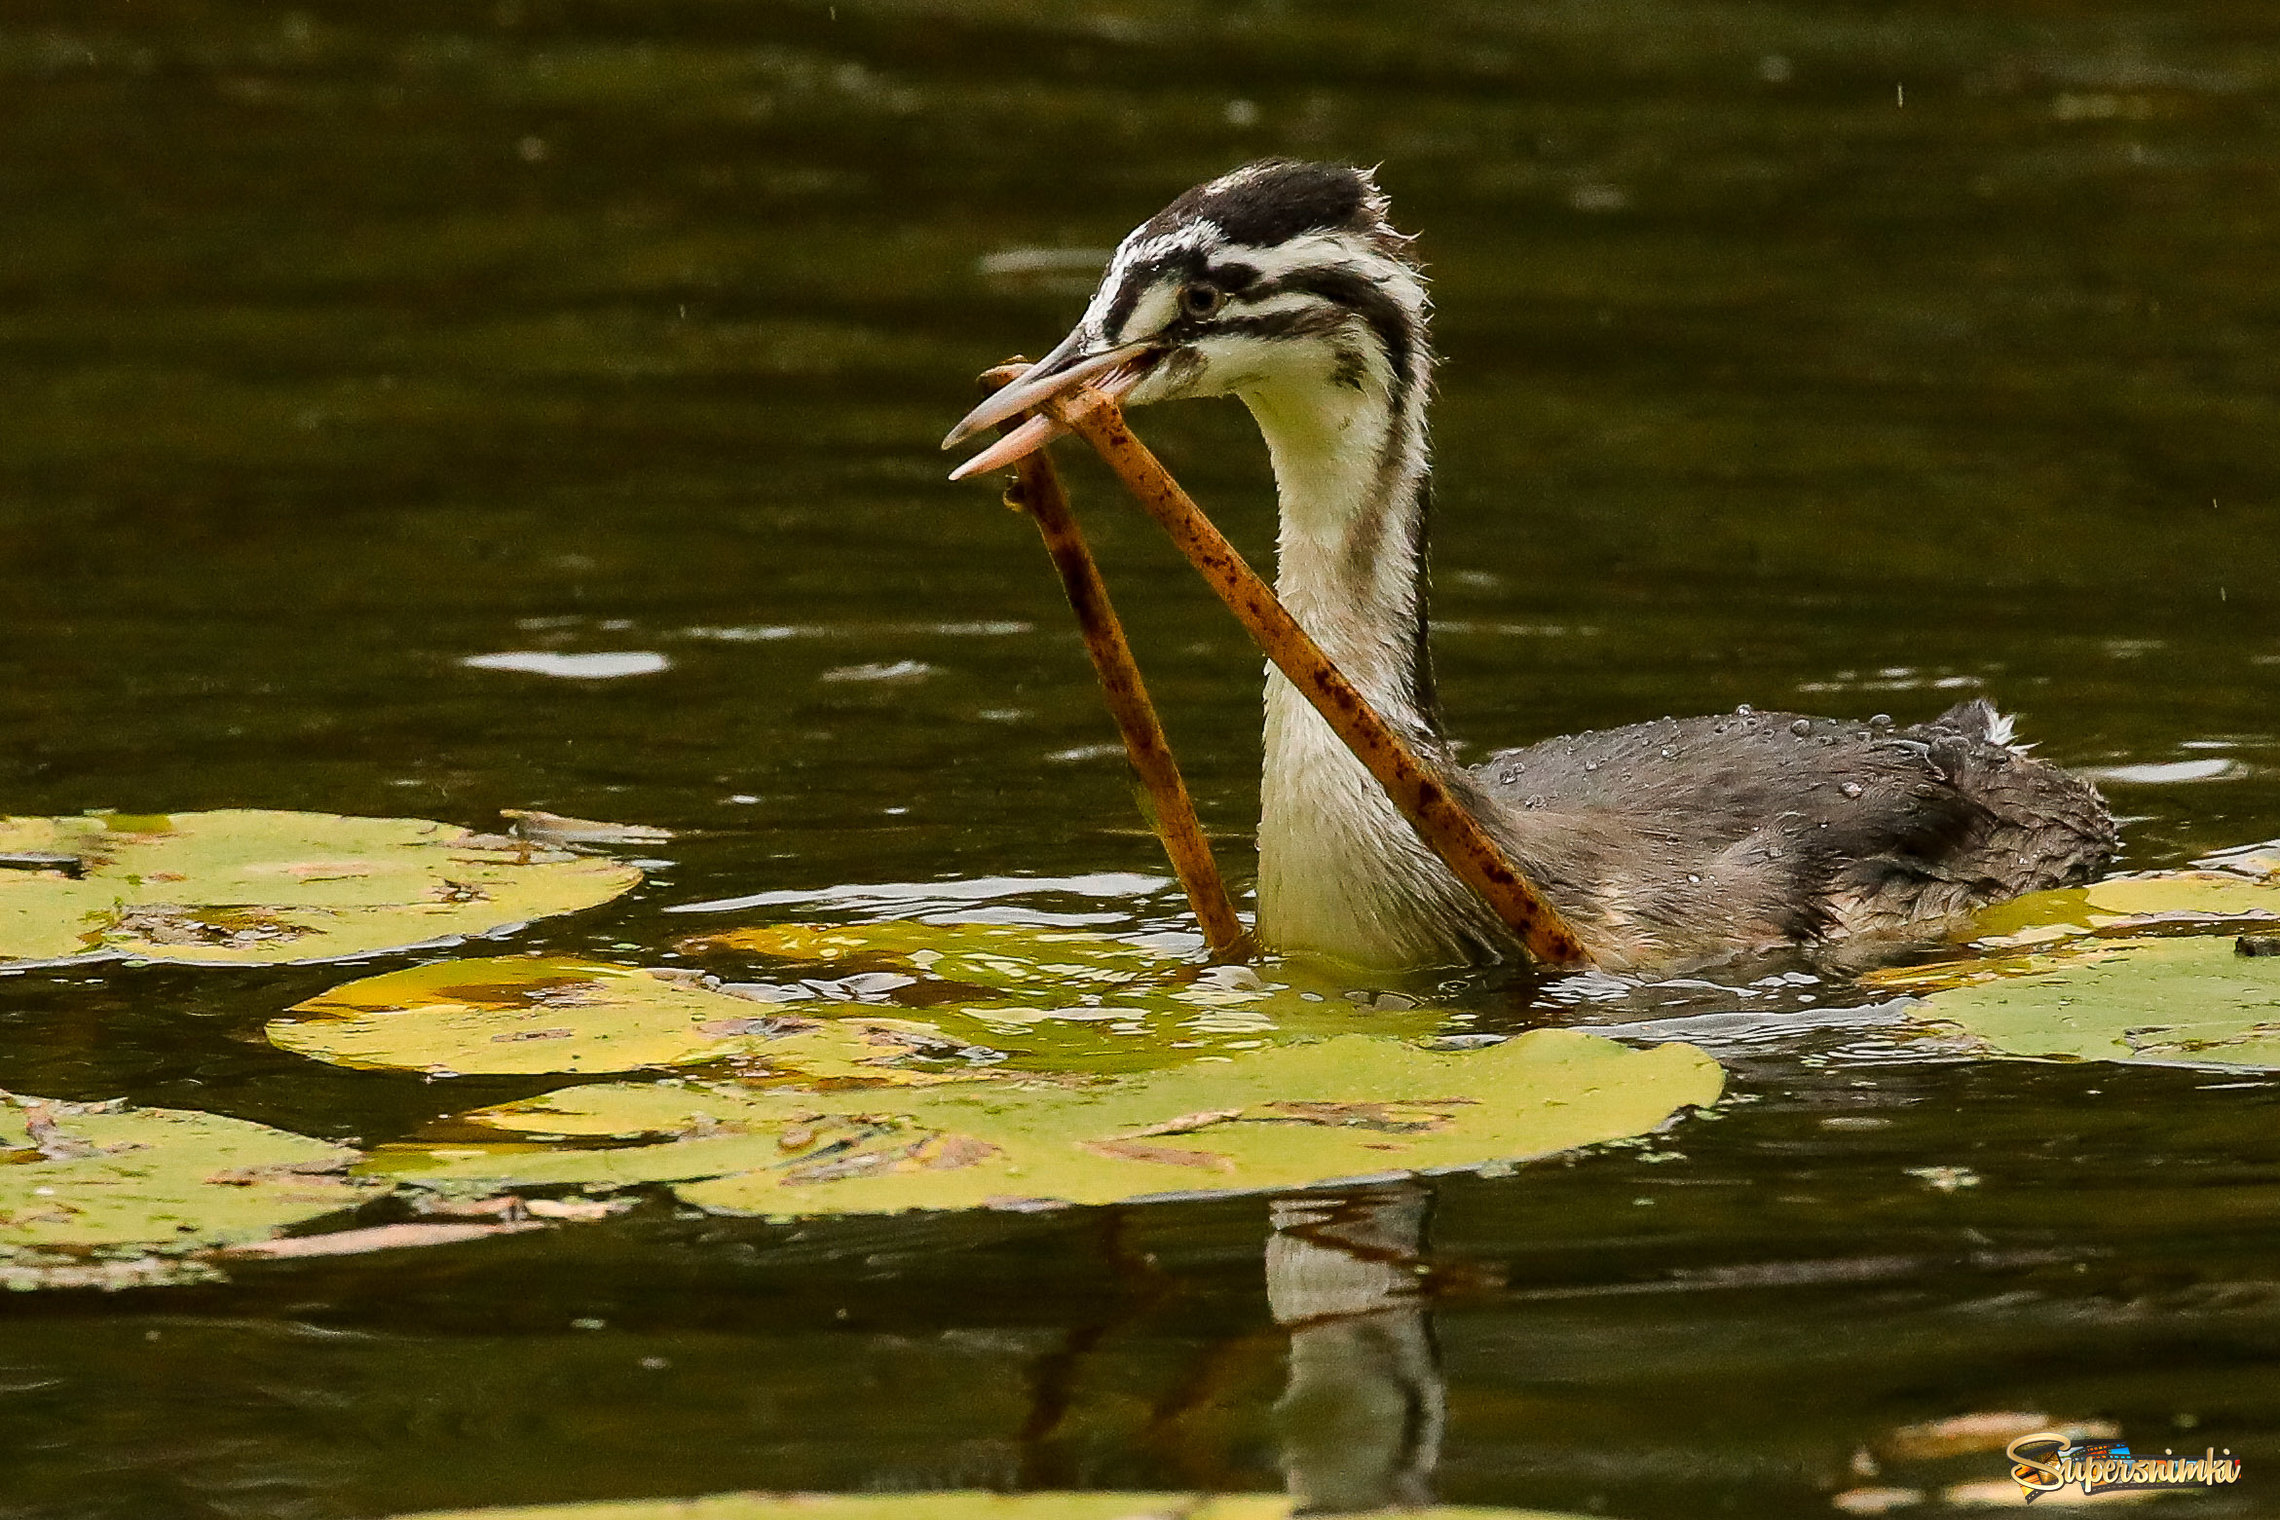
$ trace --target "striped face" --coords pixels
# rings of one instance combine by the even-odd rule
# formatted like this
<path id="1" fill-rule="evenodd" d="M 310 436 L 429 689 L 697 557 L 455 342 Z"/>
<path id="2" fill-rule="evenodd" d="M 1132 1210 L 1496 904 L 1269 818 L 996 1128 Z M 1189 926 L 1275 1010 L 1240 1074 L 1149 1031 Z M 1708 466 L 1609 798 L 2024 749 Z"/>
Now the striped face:
<path id="1" fill-rule="evenodd" d="M 1320 380 L 1391 391 L 1402 383 L 1422 342 L 1425 297 L 1422 279 L 1404 254 L 1406 241 L 1386 226 L 1384 199 L 1364 172 L 1342 167 L 1273 162 L 1246 167 L 1195 189 L 1124 239 L 1072 339 L 1092 353 L 1146 344 L 1155 362 L 1129 393 L 1135 403 L 1185 396 L 1241 393 L 1282 382 Z"/>
<path id="2" fill-rule="evenodd" d="M 1350 389 L 1400 415 L 1423 389 L 1430 366 L 1425 334 L 1427 300 L 1422 276 L 1406 254 L 1408 240 L 1387 226 L 1385 199 L 1366 172 L 1342 166 L 1271 160 L 1244 167 L 1189 191 L 1122 241 L 1078 326 L 1052 352 L 962 421 L 945 446 L 1089 383 L 1132 404 L 1231 393 L 1251 397 L 1280 388 L 1333 386 Z M 1001 467 L 1048 440 L 1057 426 L 1040 417 L 959 469 L 958 476 Z"/>

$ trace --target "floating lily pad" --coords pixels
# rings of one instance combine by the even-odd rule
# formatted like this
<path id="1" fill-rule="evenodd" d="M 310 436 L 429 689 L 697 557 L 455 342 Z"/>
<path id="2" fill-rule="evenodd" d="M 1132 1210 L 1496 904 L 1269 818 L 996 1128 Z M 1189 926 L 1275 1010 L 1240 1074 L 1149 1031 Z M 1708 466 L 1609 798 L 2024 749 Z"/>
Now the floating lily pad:
<path id="1" fill-rule="evenodd" d="M 1018 925 L 952 925 L 893 921 L 845 926 L 781 925 L 739 929 L 682 940 L 678 948 L 701 957 L 756 957 L 779 995 L 802 996 L 817 988 L 916 1010 L 955 1043 L 1001 1050 L 1011 1070 L 1115 1072 L 1146 1070 L 1282 1042 L 1360 1032 L 1418 1036 L 1441 1026 L 1446 1016 L 1405 995 L 1302 981 L 1292 967 L 1206 966 L 1098 933 Z"/>
<path id="2" fill-rule="evenodd" d="M 2099 942 L 1995 962 L 2002 974 L 1932 992 L 1917 1016 L 1954 1025 L 1995 1049 L 2024 1056 L 2141 1061 L 2197 1066 L 2280 1068 L 2280 957 L 2240 956 L 2229 937 L 2204 935 Z"/>
<path id="3" fill-rule="evenodd" d="M 355 1151 L 251 1122 L 186 1110 L 72 1104 L 15 1096 L 0 1106 L 0 1267 L 49 1267 L 90 1272 L 84 1257 L 174 1253 L 258 1241 L 291 1224 L 352 1207 L 370 1195 L 371 1184 L 345 1176 Z"/>
<path id="4" fill-rule="evenodd" d="M 1723 1074 L 1707 1055 L 1683 1044 L 1638 1051 L 1578 1031 L 1540 1030 L 1484 1049 L 1437 1053 L 1391 1038 L 1352 1035 L 1109 1080 L 1041 1077 L 869 1091 L 790 1092 L 723 1084 L 585 1086 L 460 1116 L 459 1133 L 494 1133 L 497 1145 L 390 1146 L 367 1166 L 422 1185 L 472 1187 L 670 1182 L 685 1201 L 715 1210 L 779 1216 L 1118 1202 L 1144 1198 L 1277 1189 L 1371 1176 L 1464 1169 L 1531 1158 L 1653 1130 L 1683 1108 L 1715 1100 Z M 609 1148 L 531 1150 L 533 1140 L 620 1141 Z"/>
<path id="5" fill-rule="evenodd" d="M 1004 1494 L 967 1491 L 882 1494 L 735 1494 L 685 1500 L 625 1501 L 422 1513 L 397 1520 L 1290 1520 L 1293 1500 L 1276 1494 L 1224 1496 L 1104 1492 Z M 1442 1506 L 1402 1510 L 1403 1520 L 1578 1520 L 1541 1511 Z"/>
<path id="6" fill-rule="evenodd" d="M 598 905 L 639 884 L 635 867 L 424 820 L 353 818 L 318 813 L 228 810 L 157 816 L 100 815 L 0 820 L 0 856 L 53 859 L 44 869 L 0 868 L 0 962 L 109 955 L 178 962 L 245 964 L 327 960 L 472 934 Z"/>
<path id="7" fill-rule="evenodd" d="M 2280 959 L 2237 954 L 2235 936 L 2280 922 L 2280 877 L 2266 873 L 2253 850 L 2210 859 L 2225 869 L 2148 873 L 2113 878 L 2084 887 L 2029 895 L 1982 911 L 1952 958 L 1869 973 L 1866 984 L 1925 997 L 1919 1017 L 1955 1026 L 1993 1050 L 2026 1056 L 2261 1068 L 2280 1066 Z"/>
<path id="8" fill-rule="evenodd" d="M 1112 1072 L 1144 1070 L 1283 1042 L 1357 1032 L 1421 1035 L 1445 1018 L 1399 995 L 1307 989 L 1239 967 L 1207 967 L 1104 936 L 1014 926 L 887 923 L 848 927 L 784 926 L 683 941 L 693 952 L 765 958 L 773 980 L 725 985 L 691 970 L 646 969 L 580 959 L 513 957 L 445 962 L 351 982 L 298 1005 L 269 1029 L 280 1047 L 341 1065 L 436 1074 L 601 1073 L 731 1062 L 745 1076 L 819 1081 L 920 1082 L 1001 1063 L 1006 1071 Z"/>
<path id="9" fill-rule="evenodd" d="M 284 1049 L 350 1068 L 417 1071 L 437 1076 L 621 1072 L 728 1062 L 749 1076 L 884 1083 L 933 1080 L 920 1063 L 945 1061 L 964 1069 L 957 1045 L 926 1024 L 836 1006 L 788 1008 L 716 991 L 696 975 L 559 957 L 504 957 L 444 961 L 350 982 L 299 1004 L 267 1027 L 270 1039 Z"/>
<path id="10" fill-rule="evenodd" d="M 2033 893 L 1978 912 L 1948 956 L 1927 963 L 1879 969 L 1863 976 L 1864 985 L 1891 991 L 1924 994 L 2019 975 L 2046 973 L 2061 961 L 2088 963 L 2110 958 L 2110 947 L 2125 940 L 2162 936 L 2229 936 L 2280 925 L 2280 877 L 2230 869 L 2147 873 L 2111 878 L 2086 887 Z"/>
<path id="11" fill-rule="evenodd" d="M 2280 879 L 2258 879 L 2228 871 L 2199 870 L 2118 876 L 2081 888 L 2036 893 L 1991 907 L 1974 916 L 1972 932 L 1981 945 L 2037 944 L 2086 935 L 2125 936 L 2158 927 L 2180 932 L 2248 923 L 2280 922 Z"/>

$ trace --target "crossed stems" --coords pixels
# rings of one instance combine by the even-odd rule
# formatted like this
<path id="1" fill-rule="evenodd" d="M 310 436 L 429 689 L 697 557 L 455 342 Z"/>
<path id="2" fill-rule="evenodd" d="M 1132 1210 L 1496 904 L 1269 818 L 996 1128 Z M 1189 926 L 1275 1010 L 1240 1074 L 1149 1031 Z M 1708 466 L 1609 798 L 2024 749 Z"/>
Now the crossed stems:
<path id="1" fill-rule="evenodd" d="M 1484 902 L 1538 961 L 1551 966 L 1587 965 L 1590 957 L 1560 913 L 1516 868 L 1431 764 L 1416 754 L 1346 678 L 1128 426 L 1117 401 L 1086 384 L 1045 400 L 1040 409 L 1056 425 L 1084 438 L 1173 541 L 1276 665 L 1372 774 L 1426 843 Z M 1132 655 L 1045 451 L 1038 447 L 1019 459 L 1018 505 L 1032 511 L 1060 572 L 1134 765 L 1150 795 L 1158 830 L 1217 959 L 1250 959 L 1253 946 L 1236 918 Z M 994 392 L 1026 369 L 1015 362 L 987 371 L 981 382 Z"/>

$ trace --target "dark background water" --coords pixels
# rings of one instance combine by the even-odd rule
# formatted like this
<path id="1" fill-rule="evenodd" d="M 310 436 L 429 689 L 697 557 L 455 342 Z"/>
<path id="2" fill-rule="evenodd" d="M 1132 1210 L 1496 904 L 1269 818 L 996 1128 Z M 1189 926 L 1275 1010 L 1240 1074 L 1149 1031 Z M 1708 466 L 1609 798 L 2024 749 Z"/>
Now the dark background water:
<path id="1" fill-rule="evenodd" d="M 2280 833 L 2279 22 L 2236 4 L 1410 3 L 313 4 L 11 0 L 0 42 L 0 812 L 296 807 L 483 823 L 526 806 L 694 829 L 638 897 L 523 942 L 653 950 L 690 924 L 667 907 L 773 889 L 1041 877 L 1016 903 L 1156 924 L 1177 900 L 1099 876 L 1161 870 L 1032 533 L 933 449 L 984 364 L 1053 342 L 1083 302 L 1083 265 L 1002 255 L 1104 248 L 1189 182 L 1269 151 L 1374 163 L 1434 272 L 1443 352 L 1435 641 L 1454 727 L 1478 748 L 1734 703 L 1913 718 L 1985 689 L 2062 763 L 2159 769 L 2111 784 L 2137 866 Z M 256 1270 L 224 1288 L 0 1305 L 0 1516 L 358 1517 L 429 1505 L 783 1488 L 1279 1486 L 1271 1418 L 1285 1354 L 1262 1288 L 1256 1201 L 1018 1219 L 889 1221 L 793 1230 L 663 1216 L 417 1257 Z M 2271 1084 L 2152 1069 L 1956 1061 L 1806 1016 L 1718 1048 L 1742 1101 L 1666 1143 L 1441 1187 L 1431 1234 L 1452 1422 L 1439 1487 L 1448 1499 L 1653 1516 L 1826 1514 L 1855 1450 L 1898 1422 L 1994 1408 L 2116 1420 L 2139 1446 L 2227 1444 L 2251 1457 L 2240 1513 L 2269 1512 L 2280 1446 L 2280 1098 Z M 186 1104 L 371 1141 L 512 1090 L 313 1069 L 260 1043 L 261 1021 L 340 974 L 111 968 L 0 979 L 0 1087 Z M 1076 460 L 1069 470 L 1207 817 L 1237 873 L 1256 800 L 1258 660 L 1181 564 Z M 1240 541 L 1266 558 L 1272 497 L 1255 433 L 1232 404 L 1145 415 L 1148 436 Z M 525 650 L 662 654 L 661 673 L 598 681 L 465 667 L 467 656 Z M 1940 1193 L 1909 1171 L 1968 1166 L 1981 1185 Z M 1996 1477 L 1991 1454 L 1933 1480 Z"/>

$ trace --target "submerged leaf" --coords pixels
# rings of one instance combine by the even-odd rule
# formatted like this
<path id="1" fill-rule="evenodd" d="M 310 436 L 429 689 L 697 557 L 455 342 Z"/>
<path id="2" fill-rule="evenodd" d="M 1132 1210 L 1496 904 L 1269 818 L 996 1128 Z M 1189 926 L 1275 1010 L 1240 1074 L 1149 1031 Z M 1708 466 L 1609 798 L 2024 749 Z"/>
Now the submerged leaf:
<path id="1" fill-rule="evenodd" d="M 1305 985 L 1293 966 L 1271 968 L 1272 981 L 1251 966 L 1204 966 L 1105 935 L 1059 928 L 987 924 L 948 925 L 892 921 L 842 926 L 795 924 L 744 928 L 683 940 L 678 948 L 700 956 L 740 955 L 774 963 L 777 992 L 796 997 L 822 986 L 916 1010 L 958 1044 L 1002 1050 L 1009 1070 L 1134 1072 L 1275 1043 L 1355 1032 L 1415 1035 L 1435 1030 L 1446 1016 L 1394 993 L 1367 1003 L 1335 984 Z"/>
<path id="2" fill-rule="evenodd" d="M 2280 958 L 2242 956 L 2228 936 L 2193 936 L 2114 941 L 2007 960 L 2003 976 L 1933 992 L 1917 1016 L 1955 1025 L 1995 1049 L 2025 1056 L 2144 1061 L 2195 1066 L 2280 1068 Z"/>
<path id="3" fill-rule="evenodd" d="M 640 883 L 635 867 L 567 854 L 426 820 L 353 818 L 317 813 L 229 810 L 161 816 L 104 815 L 0 819 L 0 852 L 31 859 L 49 854 L 70 865 L 0 871 L 0 962 L 101 954 L 178 962 L 249 964 L 335 959 L 497 929 L 606 902 Z"/>
<path id="4" fill-rule="evenodd" d="M 415 1183 L 473 1187 L 671 1182 L 684 1200 L 712 1209 L 782 1216 L 1047 1204 L 1097 1204 L 1171 1195 L 1275 1189 L 1385 1174 L 1454 1170 L 1535 1157 L 1644 1132 L 1719 1095 L 1723 1073 L 1705 1053 L 1679 1044 L 1638 1051 L 1578 1031 L 1540 1030 L 1481 1050 L 1436 1053 L 1390 1038 L 1355 1036 L 1262 1050 L 1114 1080 L 1009 1080 L 868 1091 L 791 1092 L 723 1084 L 582 1086 L 461 1116 L 461 1130 L 497 1134 L 495 1146 L 391 1146 L 369 1166 Z M 538 1138 L 659 1141 L 599 1149 L 531 1150 Z"/>
<path id="5" fill-rule="evenodd" d="M 66 1104 L 17 1096 L 0 1106 L 0 1256 L 37 1260 L 37 1253 L 122 1248 L 168 1253 L 258 1241 L 289 1224 L 350 1208 L 369 1196 L 370 1184 L 345 1177 L 355 1151 L 247 1121 L 185 1110 Z"/>
<path id="6" fill-rule="evenodd" d="M 966 1491 L 878 1494 L 730 1494 L 697 1499 L 626 1501 L 434 1512 L 400 1516 L 396 1520 L 1291 1520 L 1293 1501 L 1286 1496 L 1265 1494 L 1213 1496 L 1190 1493 L 1047 1492 L 1012 1494 Z M 1401 1510 L 1402 1520 L 1579 1520 L 1543 1511 L 1439 1506 Z"/>
<path id="7" fill-rule="evenodd" d="M 426 1072 L 431 1075 L 601 1073 L 728 1062 L 748 1076 L 879 1083 L 939 1080 L 911 1067 L 913 1060 L 954 1056 L 957 1047 L 926 1023 L 869 1017 L 839 1006 L 788 1009 L 716 991 L 694 973 L 651 970 L 571 958 L 503 957 L 444 961 L 350 982 L 297 1005 L 267 1027 L 279 1047 L 345 1067 Z"/>

